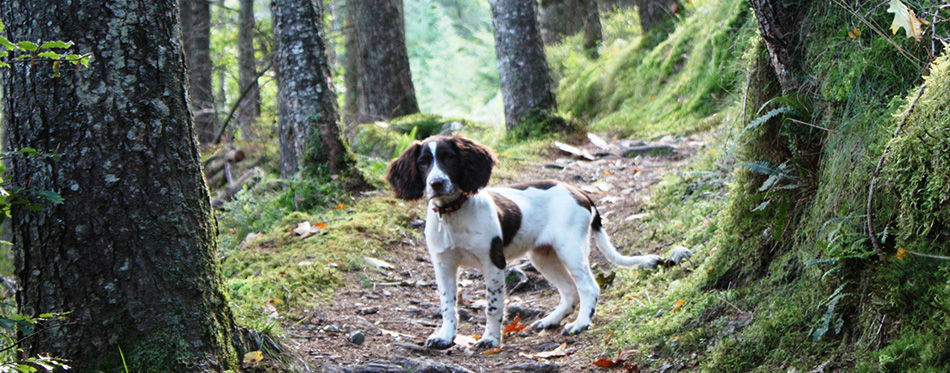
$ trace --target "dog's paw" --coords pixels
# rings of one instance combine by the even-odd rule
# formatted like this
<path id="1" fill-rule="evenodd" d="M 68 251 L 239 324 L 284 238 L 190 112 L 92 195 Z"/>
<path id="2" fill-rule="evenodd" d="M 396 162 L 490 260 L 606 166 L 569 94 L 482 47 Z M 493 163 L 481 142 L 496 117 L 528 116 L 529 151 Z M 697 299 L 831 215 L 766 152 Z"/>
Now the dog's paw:
<path id="1" fill-rule="evenodd" d="M 572 335 L 576 335 L 588 329 L 590 325 L 581 325 L 575 326 L 575 323 L 571 323 L 566 325 L 562 332 L 563 335 L 567 336 Z"/>
<path id="2" fill-rule="evenodd" d="M 426 340 L 425 347 L 431 349 L 443 350 L 451 347 L 454 345 L 454 341 L 450 339 L 445 339 L 437 337 L 431 337 Z"/>
<path id="3" fill-rule="evenodd" d="M 531 325 L 531 328 L 535 330 L 536 331 L 540 331 L 548 329 L 552 329 L 557 327 L 560 325 L 548 322 L 542 319 L 537 321 Z"/>
<path id="4" fill-rule="evenodd" d="M 485 350 L 499 347 L 501 342 L 497 339 L 484 337 L 476 342 L 475 347 L 479 349 Z"/>
<path id="5" fill-rule="evenodd" d="M 662 258 L 657 255 L 643 255 L 643 261 L 637 266 L 641 269 L 651 269 L 656 268 L 658 264 Z"/>

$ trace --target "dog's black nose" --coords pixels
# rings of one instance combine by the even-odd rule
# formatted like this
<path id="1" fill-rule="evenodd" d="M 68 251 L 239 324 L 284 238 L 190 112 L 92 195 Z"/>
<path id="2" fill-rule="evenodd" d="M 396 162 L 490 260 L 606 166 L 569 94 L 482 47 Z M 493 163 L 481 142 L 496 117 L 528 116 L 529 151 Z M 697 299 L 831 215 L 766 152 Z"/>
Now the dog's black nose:
<path id="1" fill-rule="evenodd" d="M 444 180 L 436 180 L 430 183 L 430 185 L 433 190 L 442 190 L 444 186 L 445 182 Z"/>

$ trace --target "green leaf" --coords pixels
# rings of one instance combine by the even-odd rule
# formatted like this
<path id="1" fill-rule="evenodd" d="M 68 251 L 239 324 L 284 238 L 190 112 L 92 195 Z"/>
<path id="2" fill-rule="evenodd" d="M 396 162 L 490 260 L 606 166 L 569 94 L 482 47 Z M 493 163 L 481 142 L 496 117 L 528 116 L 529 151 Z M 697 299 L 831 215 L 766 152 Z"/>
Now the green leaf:
<path id="1" fill-rule="evenodd" d="M 58 48 L 65 49 L 69 48 L 74 44 L 70 41 L 71 42 L 55 41 L 50 41 L 43 43 L 40 47 L 40 49 L 45 49 Z"/>
<path id="2" fill-rule="evenodd" d="M 12 43 L 6 38 L 2 36 L 0 36 L 0 45 L 1 45 L 8 50 L 12 50 L 16 49 L 16 45 Z"/>
<path id="3" fill-rule="evenodd" d="M 58 193 L 51 191 L 46 190 L 42 191 L 38 191 L 34 193 L 41 197 L 54 204 L 59 204 L 63 203 L 64 199 Z"/>
<path id="4" fill-rule="evenodd" d="M 22 41 L 18 43 L 17 42 L 17 47 L 23 50 L 30 51 L 35 51 L 37 50 L 39 46 L 35 43 L 27 41 Z"/>
<path id="5" fill-rule="evenodd" d="M 89 56 L 86 56 L 82 58 L 81 57 L 80 62 L 83 67 L 88 67 L 89 65 Z"/>
<path id="6" fill-rule="evenodd" d="M 23 364 L 21 363 L 16 366 L 17 371 L 21 373 L 34 373 L 38 371 L 37 369 L 27 364 Z"/>
<path id="7" fill-rule="evenodd" d="M 57 60 L 61 58 L 61 55 L 55 52 L 51 51 L 45 51 L 37 54 L 36 56 L 42 58 L 47 58 Z"/>
<path id="8" fill-rule="evenodd" d="M 34 148 L 28 147 L 24 147 L 17 151 L 18 154 L 23 155 L 29 156 L 34 155 L 38 153 Z"/>

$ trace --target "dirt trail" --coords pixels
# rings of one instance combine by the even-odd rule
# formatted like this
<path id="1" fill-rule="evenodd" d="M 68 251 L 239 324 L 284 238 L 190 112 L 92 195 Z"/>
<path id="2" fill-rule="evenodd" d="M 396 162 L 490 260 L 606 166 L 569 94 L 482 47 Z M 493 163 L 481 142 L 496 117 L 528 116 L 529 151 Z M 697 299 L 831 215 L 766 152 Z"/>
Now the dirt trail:
<path id="1" fill-rule="evenodd" d="M 344 285 L 336 291 L 334 304 L 321 305 L 307 320 L 285 327 L 290 343 L 311 359 L 310 364 L 316 371 L 371 372 L 375 371 L 486 372 L 511 371 L 549 372 L 609 371 L 590 364 L 604 352 L 604 336 L 597 332 L 597 326 L 606 324 L 613 316 L 600 311 L 594 318 L 594 328 L 577 336 L 562 336 L 559 330 L 536 332 L 529 328 L 506 335 L 500 352 L 488 355 L 465 344 L 466 340 L 456 340 L 456 346 L 444 351 L 428 350 L 420 347 L 440 323 L 437 294 L 433 273 L 423 241 L 406 242 L 377 257 L 393 267 L 376 268 L 369 264 L 361 273 L 348 273 Z M 500 185 L 538 179 L 558 179 L 578 186 L 590 194 L 605 219 L 605 226 L 617 246 L 623 248 L 637 232 L 635 221 L 650 212 L 642 210 L 643 200 L 651 195 L 653 186 L 666 175 L 684 167 L 699 147 L 706 146 L 702 139 L 664 137 L 647 143 L 612 139 L 598 146 L 591 143 L 577 148 L 593 156 L 591 160 L 569 154 L 552 146 L 547 157 L 531 162 L 525 162 L 517 178 L 493 177 L 493 184 Z M 549 312 L 558 302 L 557 291 L 535 272 L 526 270 L 528 281 L 507 298 L 508 316 L 521 312 L 523 322 L 529 325 L 536 318 Z M 477 270 L 465 269 L 460 276 L 460 336 L 473 336 L 482 332 L 484 325 L 485 289 Z M 669 145 L 676 148 L 672 153 L 657 150 L 634 157 L 620 157 L 625 150 L 642 145 Z M 563 343 L 570 355 L 549 359 L 537 359 L 523 356 L 556 349 Z M 592 258 L 595 274 L 611 267 L 595 249 Z M 618 297 L 617 289 L 609 289 L 602 294 L 606 299 Z M 655 249 L 646 248 L 643 253 L 666 254 L 667 248 Z M 418 219 L 409 224 L 421 231 L 423 222 Z M 375 363 L 371 361 L 388 361 L 390 365 Z M 509 268 L 524 262 L 518 259 Z"/>

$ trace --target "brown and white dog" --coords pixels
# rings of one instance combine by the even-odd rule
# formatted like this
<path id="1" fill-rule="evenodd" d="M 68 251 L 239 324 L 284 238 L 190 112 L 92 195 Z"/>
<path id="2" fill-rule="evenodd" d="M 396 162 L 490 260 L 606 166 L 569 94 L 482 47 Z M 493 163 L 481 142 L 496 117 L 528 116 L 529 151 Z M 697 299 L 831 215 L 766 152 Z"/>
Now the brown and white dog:
<path id="1" fill-rule="evenodd" d="M 416 141 L 389 166 L 387 177 L 397 198 L 412 201 L 425 197 L 428 201 L 425 236 L 440 295 L 442 326 L 425 341 L 428 348 L 445 349 L 453 345 L 457 327 L 457 269 L 461 266 L 478 268 L 484 275 L 488 295 L 487 326 L 476 346 L 483 348 L 500 347 L 505 294 L 504 270 L 508 261 L 527 254 L 532 263 L 559 291 L 560 303 L 551 313 L 532 325 L 536 329 L 557 327 L 579 304 L 580 310 L 575 321 L 562 329 L 565 334 L 575 334 L 589 328 L 600 290 L 589 267 L 590 237 L 593 230 L 597 246 L 610 262 L 620 266 L 654 268 L 660 259 L 656 255 L 623 256 L 615 249 L 601 225 L 600 214 L 588 196 L 572 186 L 556 181 L 536 181 L 503 187 L 483 188 L 488 184 L 496 158 L 490 149 L 468 138 L 433 136 L 420 142 Z"/>

